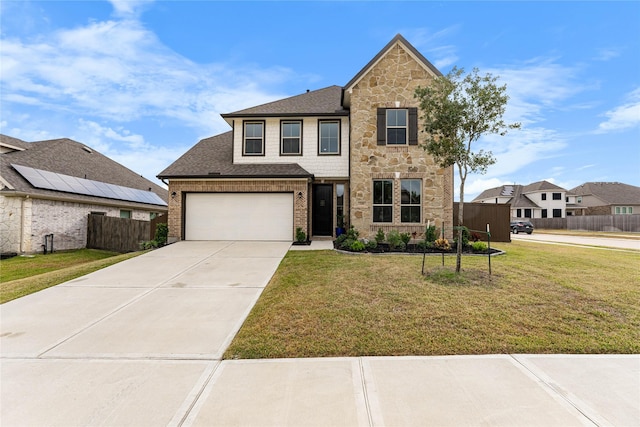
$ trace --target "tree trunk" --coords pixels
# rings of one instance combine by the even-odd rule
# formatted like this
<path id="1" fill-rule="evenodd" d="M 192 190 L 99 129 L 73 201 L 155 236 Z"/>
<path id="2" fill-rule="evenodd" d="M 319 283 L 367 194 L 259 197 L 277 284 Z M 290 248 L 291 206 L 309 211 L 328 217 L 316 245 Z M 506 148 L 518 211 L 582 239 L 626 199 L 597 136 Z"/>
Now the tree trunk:
<path id="1" fill-rule="evenodd" d="M 461 269 L 462 250 L 463 242 L 463 216 L 464 194 L 464 180 L 461 176 L 460 191 L 460 197 L 458 217 L 458 233 L 457 244 L 456 267 L 456 273 L 460 273 Z"/>

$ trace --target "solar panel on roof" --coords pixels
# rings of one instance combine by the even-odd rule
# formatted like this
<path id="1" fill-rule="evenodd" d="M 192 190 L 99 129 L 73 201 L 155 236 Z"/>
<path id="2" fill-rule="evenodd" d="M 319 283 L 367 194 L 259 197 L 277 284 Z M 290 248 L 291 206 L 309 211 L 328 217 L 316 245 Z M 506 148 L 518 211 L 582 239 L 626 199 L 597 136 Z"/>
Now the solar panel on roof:
<path id="1" fill-rule="evenodd" d="M 38 188 L 85 195 L 150 204 L 165 206 L 167 205 L 163 199 L 153 192 L 96 181 L 71 176 L 14 164 L 12 164 L 15 170 L 29 182 L 33 187 Z"/>

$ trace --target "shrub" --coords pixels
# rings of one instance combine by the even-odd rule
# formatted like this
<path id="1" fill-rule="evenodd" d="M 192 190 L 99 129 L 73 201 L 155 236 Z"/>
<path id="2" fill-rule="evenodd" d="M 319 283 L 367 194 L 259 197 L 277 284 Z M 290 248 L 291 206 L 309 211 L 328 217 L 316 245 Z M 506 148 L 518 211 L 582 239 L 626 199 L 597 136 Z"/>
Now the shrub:
<path id="1" fill-rule="evenodd" d="M 474 252 L 483 252 L 487 250 L 487 246 L 484 242 L 478 241 L 474 241 L 471 246 Z"/>
<path id="2" fill-rule="evenodd" d="M 168 236 L 168 225 L 165 223 L 157 223 L 154 238 L 155 243 L 156 242 L 157 246 L 163 246 L 166 244 Z"/>
<path id="3" fill-rule="evenodd" d="M 297 227 L 296 230 L 296 240 L 301 243 L 306 241 L 306 234 L 302 229 L 301 227 Z"/>
<path id="4" fill-rule="evenodd" d="M 482 236 L 477 232 L 472 232 L 471 235 L 470 239 L 474 242 L 476 242 L 480 241 Z"/>
<path id="5" fill-rule="evenodd" d="M 400 236 L 400 238 L 406 247 L 409 243 L 411 239 L 411 234 L 407 233 L 401 233 Z"/>
<path id="6" fill-rule="evenodd" d="M 439 249 L 442 250 L 449 250 L 452 248 L 451 247 L 447 239 L 445 238 L 439 238 L 434 242 L 434 246 Z"/>
<path id="7" fill-rule="evenodd" d="M 351 248 L 352 244 L 356 241 L 354 239 L 346 238 L 340 243 L 339 248 L 345 250 L 351 250 Z"/>
<path id="8" fill-rule="evenodd" d="M 336 238 L 335 242 L 337 247 L 340 247 L 341 245 L 347 238 L 348 237 L 347 234 L 342 234 Z"/>
<path id="9" fill-rule="evenodd" d="M 377 240 L 369 240 L 365 241 L 365 246 L 367 250 L 376 249 L 378 245 L 378 244 Z"/>
<path id="10" fill-rule="evenodd" d="M 359 233 L 352 225 L 346 233 L 348 239 L 357 240 L 359 235 Z"/>
<path id="11" fill-rule="evenodd" d="M 426 250 L 424 249 L 429 249 L 434 247 L 434 242 L 431 242 L 422 240 L 417 243 L 417 248 L 422 251 Z"/>
<path id="12" fill-rule="evenodd" d="M 462 227 L 462 246 L 463 248 L 469 246 L 469 238 L 470 236 L 469 229 L 463 226 Z M 454 241 L 456 245 L 458 240 L 457 238 L 460 227 L 456 227 L 455 236 Z"/>
<path id="13" fill-rule="evenodd" d="M 431 243 L 435 242 L 439 235 L 439 233 L 435 225 L 431 225 L 425 228 L 425 241 Z"/>
<path id="14" fill-rule="evenodd" d="M 353 251 L 359 252 L 364 250 L 365 248 L 365 244 L 362 242 L 358 240 L 354 240 L 350 247 L 350 249 Z"/>
<path id="15" fill-rule="evenodd" d="M 156 240 L 153 240 L 149 241 L 144 241 L 139 243 L 139 246 L 141 250 L 155 249 L 156 248 L 159 246 L 157 241 Z"/>
<path id="16" fill-rule="evenodd" d="M 394 250 L 394 249 L 398 249 L 402 246 L 404 246 L 404 244 L 401 237 L 399 232 L 397 230 L 393 230 L 388 233 L 387 234 L 387 240 L 391 249 Z"/>
<path id="17" fill-rule="evenodd" d="M 379 228 L 377 233 L 375 237 L 375 241 L 379 244 L 383 242 L 385 239 L 385 234 L 381 228 Z"/>

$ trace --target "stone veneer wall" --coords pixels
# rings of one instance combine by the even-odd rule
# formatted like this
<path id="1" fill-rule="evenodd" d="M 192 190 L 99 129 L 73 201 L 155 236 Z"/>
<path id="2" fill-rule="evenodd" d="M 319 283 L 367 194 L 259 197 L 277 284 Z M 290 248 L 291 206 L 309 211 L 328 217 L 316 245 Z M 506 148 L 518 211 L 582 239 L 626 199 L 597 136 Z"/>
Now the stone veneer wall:
<path id="1" fill-rule="evenodd" d="M 248 193 L 289 192 L 294 194 L 294 221 L 292 235 L 297 227 L 301 227 L 304 232 L 309 236 L 308 223 L 308 184 L 306 179 L 300 180 L 169 180 L 169 194 L 176 192 L 176 197 L 169 196 L 169 215 L 168 213 L 169 238 L 175 241 L 184 239 L 182 223 L 183 204 L 183 194 L 196 192 L 239 193 Z M 304 195 L 300 198 L 296 195 L 300 192 Z"/>
<path id="2" fill-rule="evenodd" d="M 377 108 L 405 108 L 418 106 L 414 94 L 416 87 L 428 85 L 432 77 L 400 44 L 395 44 L 377 64 L 370 69 L 352 89 L 351 96 L 351 197 L 350 215 L 351 223 L 359 231 L 362 237 L 373 237 L 380 227 L 386 232 L 393 230 L 422 234 L 428 219 L 439 228 L 443 223 L 448 230 L 452 228 L 453 214 L 453 168 L 442 169 L 436 165 L 431 157 L 419 146 L 377 146 Z M 422 224 L 407 224 L 400 221 L 400 179 L 422 179 Z M 394 212 L 393 223 L 376 223 L 372 222 L 373 179 L 394 179 Z M 418 128 L 423 127 L 419 117 Z"/>

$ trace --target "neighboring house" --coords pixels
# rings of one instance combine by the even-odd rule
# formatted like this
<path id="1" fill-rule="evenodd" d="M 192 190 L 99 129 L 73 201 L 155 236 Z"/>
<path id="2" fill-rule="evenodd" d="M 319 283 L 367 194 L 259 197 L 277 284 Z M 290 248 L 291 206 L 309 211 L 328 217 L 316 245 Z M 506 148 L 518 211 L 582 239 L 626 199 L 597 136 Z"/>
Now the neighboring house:
<path id="1" fill-rule="evenodd" d="M 41 251 L 45 236 L 53 234 L 55 250 L 84 248 L 87 241 L 87 217 L 90 213 L 148 221 L 161 213 L 167 213 L 168 191 L 90 148 L 82 144 L 69 139 L 59 139 L 35 142 L 27 142 L 0 134 L 0 239 L 0 253 L 33 253 Z"/>
<path id="2" fill-rule="evenodd" d="M 573 194 L 575 200 L 567 209 L 571 211 L 573 215 L 619 215 L 640 214 L 640 187 L 614 182 L 587 182 L 569 191 Z"/>
<path id="3" fill-rule="evenodd" d="M 442 74 L 401 36 L 397 35 L 345 87 L 333 86 L 262 105 L 222 115 L 232 129 L 228 132 L 202 140 L 157 176 L 169 185 L 169 236 L 174 240 L 293 240 L 297 227 L 311 236 L 333 236 L 335 228 L 343 222 L 356 228 L 362 237 L 373 237 L 379 229 L 421 234 L 428 222 L 450 228 L 452 224 L 453 180 L 452 168 L 440 169 L 418 144 L 420 121 L 414 91 Z"/>
<path id="4" fill-rule="evenodd" d="M 490 203 L 511 204 L 511 216 L 513 219 L 532 218 L 565 218 L 567 214 L 566 210 L 568 193 L 566 190 L 558 186 L 547 181 L 540 181 L 525 186 L 521 185 L 505 185 L 489 189 L 484 191 L 471 202 L 480 203 Z"/>

